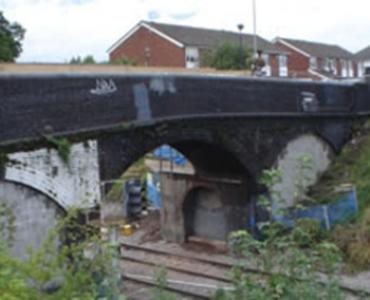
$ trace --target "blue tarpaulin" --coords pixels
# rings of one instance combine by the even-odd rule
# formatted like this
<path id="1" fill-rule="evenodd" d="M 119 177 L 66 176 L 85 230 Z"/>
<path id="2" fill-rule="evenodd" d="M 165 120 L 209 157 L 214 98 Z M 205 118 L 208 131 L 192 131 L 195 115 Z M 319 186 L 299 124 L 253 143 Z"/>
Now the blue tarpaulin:
<path id="1" fill-rule="evenodd" d="M 158 174 L 153 174 L 151 180 L 147 180 L 146 183 L 146 188 L 147 198 L 150 202 L 153 207 L 157 209 L 160 209 L 161 205 L 161 198 L 159 185 L 160 181 L 160 174 L 156 173 Z"/>
<path id="2" fill-rule="evenodd" d="M 182 165 L 186 164 L 187 160 L 183 155 L 169 145 L 164 145 L 160 147 L 159 147 L 153 151 L 155 157 L 171 161 L 176 164 L 178 165 Z"/>

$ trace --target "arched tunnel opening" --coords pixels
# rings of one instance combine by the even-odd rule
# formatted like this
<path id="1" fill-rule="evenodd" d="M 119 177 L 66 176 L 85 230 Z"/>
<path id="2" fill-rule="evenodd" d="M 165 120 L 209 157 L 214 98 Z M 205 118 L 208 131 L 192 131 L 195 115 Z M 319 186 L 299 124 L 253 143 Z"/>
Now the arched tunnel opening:
<path id="1" fill-rule="evenodd" d="M 189 140 L 173 143 L 163 144 L 142 156 L 126 170 L 117 182 L 106 193 L 106 198 L 122 198 L 124 203 L 122 213 L 127 217 L 135 215 L 140 211 L 145 215 L 156 209 L 160 212 L 160 237 L 168 241 L 175 242 L 183 242 L 194 236 L 214 240 L 225 240 L 230 231 L 245 228 L 249 217 L 250 193 L 251 180 L 246 169 L 232 153 L 219 146 L 195 140 Z M 140 195 L 145 199 L 140 202 L 138 198 L 134 199 L 134 188 L 128 186 L 127 182 L 133 186 L 145 185 L 144 194 Z M 117 185 L 122 189 L 118 192 Z M 134 206 L 137 211 L 133 212 Z"/>
<path id="2" fill-rule="evenodd" d="M 184 200 L 183 209 L 185 236 L 185 241 L 190 237 L 195 236 L 217 240 L 218 239 L 222 240 L 226 238 L 227 234 L 227 226 L 225 216 L 225 212 L 220 193 L 213 189 L 205 187 L 199 187 L 189 191 Z"/>

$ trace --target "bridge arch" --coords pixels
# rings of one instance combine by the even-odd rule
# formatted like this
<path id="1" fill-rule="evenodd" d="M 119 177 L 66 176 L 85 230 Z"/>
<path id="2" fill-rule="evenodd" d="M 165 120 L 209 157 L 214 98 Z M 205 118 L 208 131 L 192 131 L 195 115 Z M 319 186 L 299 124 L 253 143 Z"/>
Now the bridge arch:
<path id="1" fill-rule="evenodd" d="M 247 150 L 242 143 L 231 137 L 224 137 L 213 129 L 206 126 L 183 128 L 179 128 L 178 123 L 173 126 L 166 128 L 165 133 L 159 132 L 158 128 L 151 128 L 150 132 L 141 131 L 136 133 L 134 130 L 128 134 L 122 133 L 103 137 L 99 139 L 99 154 L 100 176 L 101 180 L 109 180 L 118 178 L 130 165 L 148 153 L 164 144 L 167 144 L 183 154 L 193 165 L 197 174 L 237 176 L 253 177 L 248 167 L 253 164 L 251 160 L 245 159 L 244 155 Z"/>
<path id="2" fill-rule="evenodd" d="M 74 199 L 70 197 L 70 194 L 68 188 L 43 172 L 33 168 L 21 167 L 23 168 L 9 167 L 6 169 L 5 176 L 6 182 L 10 182 L 18 184 L 32 189 L 46 196 L 55 203 L 61 208 L 65 211 L 74 204 Z"/>
<path id="3" fill-rule="evenodd" d="M 275 162 L 275 166 L 280 172 L 282 176 L 282 181 L 274 187 L 282 197 L 282 205 L 288 207 L 294 205 L 295 201 L 295 194 L 297 190 L 297 185 L 296 181 L 304 178 L 306 187 L 314 184 L 318 180 L 321 175 L 329 166 L 335 150 L 330 143 L 318 134 L 312 133 L 304 133 L 306 134 L 297 135 L 294 139 L 289 140 L 277 157 Z M 307 167 L 303 166 L 302 159 L 306 159 Z"/>
<path id="4" fill-rule="evenodd" d="M 65 215 L 65 211 L 61 206 L 48 196 L 33 188 L 20 183 L 9 181 L 0 181 L 0 202 L 5 203 L 10 209 L 15 218 L 15 224 L 14 240 L 10 250 L 13 255 L 24 260 L 27 256 L 27 250 L 29 246 L 36 250 L 41 245 L 45 238 L 57 224 L 59 217 Z"/>

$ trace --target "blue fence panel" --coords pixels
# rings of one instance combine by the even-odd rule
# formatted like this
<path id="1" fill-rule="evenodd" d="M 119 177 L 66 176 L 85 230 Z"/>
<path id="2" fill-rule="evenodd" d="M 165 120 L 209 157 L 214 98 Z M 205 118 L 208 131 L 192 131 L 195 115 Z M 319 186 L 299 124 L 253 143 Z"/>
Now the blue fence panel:
<path id="1" fill-rule="evenodd" d="M 356 215 L 358 211 L 356 191 L 354 189 L 345 196 L 336 202 L 328 205 L 328 214 L 329 222 L 331 227 L 334 225 L 352 218 Z"/>
<path id="2" fill-rule="evenodd" d="M 328 230 L 338 223 L 346 221 L 350 219 L 357 214 L 358 210 L 357 202 L 357 198 L 355 189 L 351 190 L 345 196 L 341 198 L 337 201 L 328 205 L 323 205 L 315 206 L 305 209 L 298 210 L 288 215 L 281 214 L 272 212 L 274 220 L 283 224 L 289 227 L 293 227 L 295 224 L 294 220 L 302 218 L 308 218 L 313 219 L 318 221 L 322 227 Z"/>
<path id="3" fill-rule="evenodd" d="M 322 227 L 327 228 L 328 228 L 328 226 L 327 209 L 323 206 L 315 206 L 310 208 L 297 211 L 295 215 L 297 219 L 302 218 L 308 218 L 313 219 L 319 222 Z"/>

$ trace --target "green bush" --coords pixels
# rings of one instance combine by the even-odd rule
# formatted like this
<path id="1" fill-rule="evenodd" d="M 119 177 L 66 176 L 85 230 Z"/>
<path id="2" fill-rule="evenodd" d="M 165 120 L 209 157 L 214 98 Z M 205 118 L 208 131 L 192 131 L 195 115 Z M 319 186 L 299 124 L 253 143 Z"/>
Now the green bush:
<path id="1" fill-rule="evenodd" d="M 308 247 L 313 244 L 319 242 L 323 236 L 323 232 L 321 228 L 320 229 L 320 224 L 315 220 L 307 218 L 304 218 L 296 220 L 294 228 L 292 230 L 292 238 L 297 245 L 301 247 Z"/>
<path id="2" fill-rule="evenodd" d="M 342 263 L 341 252 L 335 244 L 322 240 L 321 232 L 318 222 L 308 219 L 296 220 L 296 225 L 292 230 L 276 222 L 271 219 L 257 225 L 260 231 L 260 238 L 256 239 L 246 231 L 238 231 L 231 234 L 229 240 L 233 253 L 237 255 L 238 262 L 232 271 L 233 288 L 227 291 L 219 289 L 212 299 L 219 300 L 235 300 L 252 299 L 256 300 L 273 299 L 327 299 L 332 300 L 343 299 L 336 276 Z M 281 173 L 274 169 L 263 171 L 260 181 L 268 190 L 270 197 L 263 197 L 259 202 L 268 212 L 272 212 L 271 207 L 271 198 L 275 201 L 281 201 L 280 194 L 274 188 L 277 183 L 281 182 Z M 259 275 L 244 272 L 244 267 L 247 263 L 260 271 Z M 325 272 L 327 279 L 324 283 L 317 281 L 317 271 Z M 304 181 L 299 181 L 298 186 L 304 186 Z M 308 166 L 310 161 L 305 160 Z"/>
<path id="3" fill-rule="evenodd" d="M 222 70 L 235 70 L 250 69 L 250 65 L 251 51 L 250 49 L 233 44 L 225 43 L 218 46 L 215 51 L 205 53 L 202 59 L 202 65 Z"/>
<path id="4" fill-rule="evenodd" d="M 8 300 L 37 300 L 41 299 L 52 300 L 79 299 L 119 299 L 118 280 L 118 269 L 113 266 L 115 251 L 109 244 L 102 241 L 97 234 L 96 229 L 86 226 L 80 222 L 76 211 L 71 211 L 47 237 L 38 250 L 30 249 L 27 259 L 21 261 L 11 256 L 6 241 L 1 237 L 0 242 L 0 298 Z M 66 242 L 61 244 L 60 236 Z M 5 220 L 0 218 L 0 223 Z"/>

